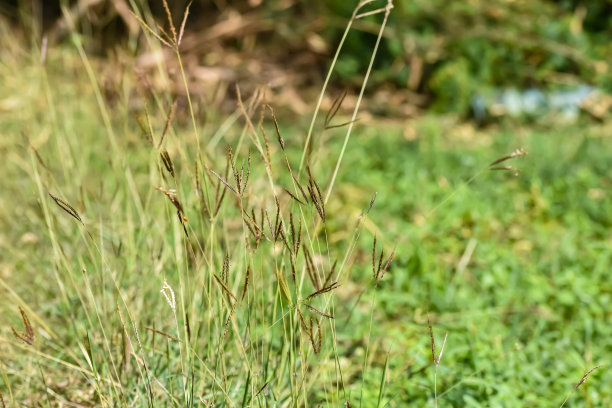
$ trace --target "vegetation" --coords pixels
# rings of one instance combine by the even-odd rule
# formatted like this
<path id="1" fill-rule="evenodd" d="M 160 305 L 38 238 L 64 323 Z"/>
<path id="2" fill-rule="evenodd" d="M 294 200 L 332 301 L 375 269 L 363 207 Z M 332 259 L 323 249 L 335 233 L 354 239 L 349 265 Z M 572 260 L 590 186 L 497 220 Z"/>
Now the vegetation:
<path id="1" fill-rule="evenodd" d="M 452 116 L 426 115 L 406 122 L 360 115 L 356 95 L 352 117 L 339 107 L 346 98 L 340 93 L 327 105 L 311 101 L 322 112 L 314 119 L 276 115 L 284 109 L 259 91 L 245 93 L 235 86 L 233 114 L 211 106 L 202 113 L 203 99 L 188 91 L 181 98 L 131 73 L 129 59 L 112 95 L 103 85 L 108 62 L 86 53 L 87 38 L 72 32 L 69 41 L 46 48 L 40 42 L 15 39 L 7 25 L 1 25 L 0 112 L 3 191 L 0 208 L 0 406 L 296 406 L 400 407 L 405 406 L 611 406 L 609 358 L 612 347 L 610 263 L 612 219 L 610 121 L 563 124 L 502 122 L 481 130 Z M 136 10 L 143 42 L 170 50 L 178 67 L 183 68 L 180 50 L 181 24 L 164 23 L 166 35 L 152 24 L 153 16 Z M 163 59 L 158 69 L 190 88 L 184 70 L 170 71 Z M 375 8 L 380 34 L 387 10 Z M 375 42 L 364 66 L 376 56 Z"/>

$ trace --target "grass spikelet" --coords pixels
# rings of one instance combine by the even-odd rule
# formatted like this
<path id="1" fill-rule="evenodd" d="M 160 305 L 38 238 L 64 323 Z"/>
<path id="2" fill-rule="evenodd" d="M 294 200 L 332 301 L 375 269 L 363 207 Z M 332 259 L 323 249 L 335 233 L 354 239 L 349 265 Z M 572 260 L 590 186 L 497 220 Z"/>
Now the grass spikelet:
<path id="1" fill-rule="evenodd" d="M 293 255 L 297 257 L 300 247 L 301 243 L 302 225 L 301 218 L 298 217 L 298 225 L 297 234 L 294 224 L 293 218 L 293 214 L 290 212 L 290 227 L 292 242 L 292 251 Z"/>
<path id="2" fill-rule="evenodd" d="M 576 390 L 585 382 L 587 378 L 591 373 L 597 369 L 601 368 L 601 365 L 599 365 L 592 368 L 584 374 L 580 381 L 574 386 L 574 390 Z"/>
<path id="3" fill-rule="evenodd" d="M 156 187 L 157 190 L 163 192 L 168 198 L 177 210 L 177 216 L 182 227 L 185 235 L 188 240 L 189 236 L 185 222 L 187 221 L 187 217 L 185 216 L 183 208 L 176 195 L 176 190 L 172 189 L 167 190 L 161 187 Z"/>
<path id="4" fill-rule="evenodd" d="M 347 96 L 348 90 L 346 89 L 334 100 L 330 109 L 326 115 L 324 122 L 324 128 L 327 129 L 333 119 L 336 115 L 346 96 Z"/>
<path id="5" fill-rule="evenodd" d="M 172 177 L 175 178 L 175 172 L 173 163 L 166 149 L 160 152 L 160 155 L 165 168 Z"/>
<path id="6" fill-rule="evenodd" d="M 193 1 L 190 1 L 187 6 L 184 13 L 182 22 L 180 27 L 177 45 L 178 47 L 181 43 L 182 39 L 183 36 L 186 23 L 189 13 L 192 2 Z"/>
<path id="7" fill-rule="evenodd" d="M 513 152 L 509 155 L 508 155 L 496 160 L 489 164 L 489 168 L 497 165 L 508 160 L 520 157 L 524 157 L 529 153 L 523 148 L 519 148 Z"/>
<path id="8" fill-rule="evenodd" d="M 260 388 L 255 395 L 256 398 L 265 390 L 268 385 L 270 381 L 266 381 L 262 387 L 260 387 Z"/>
<path id="9" fill-rule="evenodd" d="M 269 141 L 264 127 L 263 124 L 264 121 L 265 107 L 262 107 L 260 113 L 260 119 L 258 124 L 258 128 L 261 132 L 264 140 L 265 154 L 266 152 L 265 159 L 268 164 L 268 166 L 271 170 L 271 154 Z"/>
<path id="10" fill-rule="evenodd" d="M 162 288 L 160 291 L 161 295 L 162 294 L 173 311 L 174 313 L 176 310 L 176 301 L 175 294 L 173 290 L 169 284 L 164 280 Z"/>
<path id="11" fill-rule="evenodd" d="M 578 390 L 580 386 L 584 384 L 590 374 L 596 370 L 602 367 L 602 365 L 597 365 L 586 372 L 583 376 L 578 383 L 575 384 L 572 390 L 566 397 L 560 406 L 560 408 L 562 408 L 567 402 L 572 395 L 574 393 Z"/>
<path id="12" fill-rule="evenodd" d="M 213 170 L 211 169 L 208 170 L 216 177 L 228 188 L 237 195 L 239 196 L 240 195 L 236 189 L 229 184 L 225 179 Z"/>
<path id="13" fill-rule="evenodd" d="M 518 176 L 520 174 L 520 170 L 510 165 L 500 166 L 498 165 L 502 163 L 515 158 L 523 157 L 527 155 L 527 151 L 523 148 L 519 148 L 510 154 L 494 161 L 488 165 L 489 170 L 494 171 L 507 171 L 511 172 L 514 176 Z"/>
<path id="14" fill-rule="evenodd" d="M 162 0 L 164 9 L 166 13 L 168 21 L 171 31 L 172 35 L 172 39 L 174 43 L 174 44 L 178 44 L 178 39 L 175 27 L 173 21 L 171 12 L 168 5 L 167 0 Z"/>
<path id="15" fill-rule="evenodd" d="M 306 298 L 306 301 L 310 300 L 322 294 L 329 292 L 338 288 L 339 286 L 338 282 L 335 282 L 330 285 L 322 288 L 323 289 L 318 290 L 311 294 Z"/>
<path id="16" fill-rule="evenodd" d="M 326 221 L 325 204 L 322 196 L 321 191 L 316 181 L 312 175 L 311 170 L 309 166 L 307 166 L 307 170 L 309 178 L 309 182 L 308 189 L 312 203 L 313 203 L 324 225 Z"/>
<path id="17" fill-rule="evenodd" d="M 273 109 L 270 105 L 266 104 L 266 107 L 269 108 L 272 116 L 275 129 L 277 137 L 277 140 L 284 153 L 285 150 L 285 144 L 284 140 L 281 135 L 279 128 L 278 122 Z"/>
<path id="18" fill-rule="evenodd" d="M 235 301 L 237 302 L 238 300 L 233 294 L 223 281 L 215 274 L 213 274 L 213 276 L 217 282 L 221 287 L 225 293 Z"/>
<path id="19" fill-rule="evenodd" d="M 395 254 L 395 248 L 385 262 L 384 267 L 383 266 L 384 250 L 381 250 L 380 254 L 378 258 L 378 262 L 376 262 L 376 248 L 377 240 L 375 235 L 374 237 L 372 253 L 372 263 L 373 277 L 377 282 L 381 280 L 389 267 L 393 258 Z"/>
<path id="20" fill-rule="evenodd" d="M 76 210 L 71 205 L 55 196 L 50 193 L 48 193 L 49 195 L 61 209 L 77 220 L 83 225 L 84 225 L 82 220 L 80 216 Z"/>
<path id="21" fill-rule="evenodd" d="M 287 189 L 285 188 L 282 189 L 293 199 L 297 202 L 302 205 L 304 205 L 304 202 L 303 202 L 299 199 L 292 193 Z"/>
<path id="22" fill-rule="evenodd" d="M 227 319 L 225 321 L 223 328 L 223 337 L 225 337 L 227 335 L 229 324 L 235 312 L 236 306 L 237 303 L 234 303 L 230 309 Z"/>
<path id="23" fill-rule="evenodd" d="M 310 305 L 306 304 L 304 304 L 308 309 L 315 313 L 319 315 L 330 319 L 334 319 L 334 317 L 332 315 L 328 314 L 322 312 Z"/>
<path id="24" fill-rule="evenodd" d="M 292 177 L 302 196 L 305 203 L 308 203 L 308 197 L 305 192 L 302 186 L 295 176 L 294 176 L 292 172 Z"/>
<path id="25" fill-rule="evenodd" d="M 229 270 L 230 264 L 229 257 L 229 253 L 226 252 L 222 268 L 221 278 L 226 285 L 228 281 Z"/>
<path id="26" fill-rule="evenodd" d="M 139 126 L 141 130 L 146 137 L 149 143 L 153 146 L 154 146 L 152 127 L 148 111 L 145 106 L 145 112 L 146 124 L 143 119 L 142 116 L 138 116 L 136 119 Z"/>
<path id="27" fill-rule="evenodd" d="M 249 148 L 247 159 L 247 163 L 246 176 L 243 177 L 243 170 L 241 167 L 241 179 L 242 179 L 244 183 L 241 188 L 241 193 L 245 192 L 247 187 L 250 174 L 251 164 L 251 153 Z"/>
<path id="28" fill-rule="evenodd" d="M 306 245 L 302 246 L 304 255 L 305 263 L 306 270 L 310 280 L 315 290 L 319 290 L 320 286 L 312 258 L 308 250 Z"/>
<path id="29" fill-rule="evenodd" d="M 335 260 L 323 284 L 323 286 L 326 286 L 331 279 L 335 271 L 337 264 L 337 260 Z"/>
<path id="30" fill-rule="evenodd" d="M 182 341 L 178 338 L 167 333 L 151 327 L 145 327 L 145 329 L 152 332 L 152 333 L 161 335 L 169 339 L 177 342 L 181 342 Z"/>
<path id="31" fill-rule="evenodd" d="M 244 299 L 245 296 L 247 292 L 250 278 L 251 273 L 251 269 L 250 264 L 247 268 L 245 276 L 245 279 L 243 287 L 241 296 L 241 300 Z"/>
<path id="32" fill-rule="evenodd" d="M 191 329 L 189 315 L 186 311 L 185 314 L 185 326 L 187 333 L 187 337 L 188 341 L 191 341 Z"/>
<path id="33" fill-rule="evenodd" d="M 24 331 L 18 332 L 15 328 L 11 327 L 12 332 L 15 337 L 29 345 L 32 345 L 35 337 L 33 328 L 29 319 L 23 308 L 20 305 L 19 309 L 24 326 Z"/>

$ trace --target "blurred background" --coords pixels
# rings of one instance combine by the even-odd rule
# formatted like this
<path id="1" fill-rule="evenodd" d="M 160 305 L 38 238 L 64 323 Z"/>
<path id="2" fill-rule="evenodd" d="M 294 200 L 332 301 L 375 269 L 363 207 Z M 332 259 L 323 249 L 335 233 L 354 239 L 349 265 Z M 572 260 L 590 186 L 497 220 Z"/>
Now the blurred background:
<path id="1" fill-rule="evenodd" d="M 424 110 L 456 113 L 484 124 L 503 115 L 530 119 L 552 113 L 571 120 L 581 112 L 600 120 L 612 104 L 608 95 L 612 90 L 612 70 L 609 57 L 612 53 L 612 2 L 608 0 L 564 1 L 483 0 L 461 1 L 431 0 L 396 0 L 376 62 L 368 93 L 375 101 L 368 109 L 376 114 L 397 117 L 413 116 Z M 194 0 L 191 7 L 181 50 L 195 93 L 224 83 L 233 85 L 237 80 L 243 87 L 265 85 L 282 96 L 282 103 L 299 113 L 308 111 L 308 90 L 318 90 L 356 2 L 341 0 L 295 0 L 261 1 Z M 64 41 L 74 29 L 87 37 L 87 52 L 114 60 L 127 51 L 138 54 L 141 71 L 153 71 L 160 56 L 153 51 L 135 45 L 141 28 L 130 11 L 133 7 L 163 22 L 167 21 L 162 1 L 123 0 L 21 1 L 0 1 L 0 9 L 13 25 L 34 39 L 47 36 L 51 45 Z M 380 25 L 380 14 L 356 21 L 338 62 L 333 83 L 338 88 L 359 88 Z M 170 0 L 169 4 L 176 26 L 180 25 L 188 1 Z M 109 71 L 106 83 L 111 93 L 113 73 Z"/>

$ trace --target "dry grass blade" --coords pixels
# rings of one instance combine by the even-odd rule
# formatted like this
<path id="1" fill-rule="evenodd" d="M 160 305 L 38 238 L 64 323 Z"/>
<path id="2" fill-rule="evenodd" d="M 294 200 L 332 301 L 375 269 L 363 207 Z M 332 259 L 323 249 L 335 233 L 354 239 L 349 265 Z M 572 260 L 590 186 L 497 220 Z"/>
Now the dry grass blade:
<path id="1" fill-rule="evenodd" d="M 330 285 L 314 292 L 307 297 L 306 300 L 307 301 L 322 294 L 329 292 L 339 287 L 339 286 L 338 282 L 335 282 Z"/>
<path id="2" fill-rule="evenodd" d="M 165 337 L 174 341 L 180 342 L 182 341 L 178 338 L 167 333 L 156 329 L 151 327 L 145 327 L 145 329 L 151 331 L 152 333 L 161 335 Z"/>
<path id="3" fill-rule="evenodd" d="M 2 392 L 0 390 L 0 407 L 2 408 L 6 408 L 5 401 L 4 401 Z"/>
<path id="4" fill-rule="evenodd" d="M 30 321 L 27 315 L 21 305 L 19 308 L 25 331 L 19 332 L 12 327 L 11 328 L 13 334 L 17 339 L 21 340 L 29 345 L 32 345 L 34 341 L 34 331 Z"/>
<path id="5" fill-rule="evenodd" d="M 77 220 L 82 224 L 84 225 L 82 220 L 79 214 L 78 213 L 71 205 L 55 196 L 50 193 L 48 193 L 49 195 L 61 209 L 68 213 L 71 216 Z"/>

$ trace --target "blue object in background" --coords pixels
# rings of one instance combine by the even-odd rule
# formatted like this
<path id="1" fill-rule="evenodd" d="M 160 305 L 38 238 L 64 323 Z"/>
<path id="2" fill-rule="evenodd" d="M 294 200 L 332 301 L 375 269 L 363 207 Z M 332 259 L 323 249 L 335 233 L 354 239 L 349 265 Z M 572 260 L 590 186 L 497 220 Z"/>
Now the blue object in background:
<path id="1" fill-rule="evenodd" d="M 492 98 L 481 95 L 475 95 L 472 100 L 471 107 L 475 118 L 481 120 L 491 117 L 508 115 L 514 117 L 519 117 L 523 116 L 532 117 L 549 113 L 559 113 L 569 119 L 576 118 L 579 114 L 581 105 L 586 98 L 599 89 L 586 85 L 582 85 L 574 89 L 547 92 L 533 88 L 524 90 L 506 89 L 494 93 Z"/>

